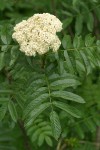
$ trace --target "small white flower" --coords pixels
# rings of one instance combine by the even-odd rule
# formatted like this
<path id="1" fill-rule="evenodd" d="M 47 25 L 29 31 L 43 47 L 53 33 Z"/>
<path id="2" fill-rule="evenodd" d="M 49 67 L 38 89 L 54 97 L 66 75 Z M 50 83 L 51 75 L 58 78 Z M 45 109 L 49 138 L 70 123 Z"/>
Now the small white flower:
<path id="1" fill-rule="evenodd" d="M 56 32 L 60 32 L 62 29 L 62 24 L 59 19 L 55 16 L 48 13 L 45 13 L 41 14 L 36 14 L 31 17 L 27 20 L 23 20 L 23 21 L 15 25 L 14 30 L 15 31 L 12 36 L 18 42 L 20 46 L 20 50 L 25 53 L 25 55 L 31 56 L 35 56 L 36 54 L 37 53 L 41 55 L 44 54 L 50 50 L 48 49 L 52 49 L 55 53 L 59 48 L 61 43 L 57 35 L 56 36 Z"/>

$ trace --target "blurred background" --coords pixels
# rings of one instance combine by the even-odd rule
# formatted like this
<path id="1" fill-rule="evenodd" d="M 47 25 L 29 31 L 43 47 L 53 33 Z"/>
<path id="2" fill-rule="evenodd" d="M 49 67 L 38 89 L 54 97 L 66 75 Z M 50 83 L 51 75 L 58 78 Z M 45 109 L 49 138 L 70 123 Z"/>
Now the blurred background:
<path id="1" fill-rule="evenodd" d="M 36 13 L 50 13 L 56 15 L 63 23 L 63 30 L 61 34 L 59 35 L 61 39 L 62 39 L 65 34 L 69 34 L 71 36 L 72 40 L 76 34 L 77 35 L 84 37 L 89 33 L 90 33 L 97 38 L 95 40 L 100 39 L 100 0 L 0 0 L 0 25 L 2 25 L 6 26 L 9 24 L 14 25 L 24 19 L 26 19 Z M 63 122 L 63 140 L 59 141 L 57 147 L 56 146 L 57 142 L 52 141 L 49 139 L 46 144 L 45 142 L 42 146 L 41 144 L 38 140 L 32 145 L 33 149 L 38 150 L 94 150 L 100 150 L 100 68 L 95 68 L 94 71 L 92 75 L 88 76 L 85 80 L 84 84 L 82 85 L 81 89 L 77 89 L 77 93 L 81 95 L 87 102 L 87 107 L 85 112 L 86 112 L 84 119 L 80 120 L 75 124 L 73 118 L 69 120 L 68 118 L 66 119 L 67 116 L 63 113 L 62 112 L 60 116 Z M 25 136 L 23 139 L 18 127 L 15 127 L 14 123 L 8 122 L 4 121 L 6 122 L 0 124 L 0 150 L 11 150 L 16 149 L 15 146 L 19 150 L 24 150 L 23 145 Z M 37 145 L 41 146 L 42 147 L 38 147 Z"/>
<path id="2" fill-rule="evenodd" d="M 67 28 L 66 32 L 71 34 L 73 36 L 76 32 L 76 34 L 80 34 L 84 35 L 84 34 L 92 32 L 94 34 L 99 37 L 100 27 L 99 29 L 100 13 L 100 0 L 59 0 L 40 0 L 42 1 L 36 0 L 9 0 L 11 1 L 5 0 L 0 0 L 0 21 L 7 20 L 5 21 L 18 22 L 21 20 L 31 16 L 35 13 L 43 13 L 48 12 L 53 14 L 60 18 L 59 19 L 64 23 L 63 29 Z"/>

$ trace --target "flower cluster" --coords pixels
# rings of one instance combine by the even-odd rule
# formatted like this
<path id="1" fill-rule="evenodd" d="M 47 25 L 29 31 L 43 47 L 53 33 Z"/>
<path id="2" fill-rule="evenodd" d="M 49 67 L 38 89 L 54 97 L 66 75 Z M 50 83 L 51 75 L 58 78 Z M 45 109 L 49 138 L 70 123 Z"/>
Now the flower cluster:
<path id="1" fill-rule="evenodd" d="M 18 42 L 20 46 L 20 50 L 26 54 L 26 55 L 31 56 L 35 56 L 37 52 L 38 53 L 41 55 L 45 53 L 51 49 L 55 52 L 58 50 L 61 43 L 57 35 L 56 36 L 56 32 L 60 32 L 62 29 L 62 24 L 59 19 L 55 16 L 48 13 L 45 13 L 41 14 L 36 14 L 31 17 L 27 20 L 23 20 L 23 21 L 17 24 L 16 25 L 14 28 L 14 32 L 12 36 Z"/>

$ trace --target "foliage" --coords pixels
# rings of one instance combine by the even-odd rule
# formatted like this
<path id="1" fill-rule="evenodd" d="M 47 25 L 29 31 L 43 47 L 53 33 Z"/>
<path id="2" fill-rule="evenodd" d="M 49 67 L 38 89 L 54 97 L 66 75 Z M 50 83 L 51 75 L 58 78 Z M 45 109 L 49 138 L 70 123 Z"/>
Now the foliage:
<path id="1" fill-rule="evenodd" d="M 33 149 L 37 150 L 39 149 L 43 150 L 52 149 L 63 150 L 63 147 L 73 150 L 95 150 L 96 148 L 94 142 L 96 129 L 100 124 L 100 119 L 99 115 L 100 111 L 100 104 L 99 100 L 100 96 L 100 55 L 100 44 L 99 35 L 100 31 L 99 27 L 100 21 L 100 4 L 99 0 L 86 0 L 88 1 L 80 0 L 43 0 L 39 1 L 33 0 L 29 1 L 25 0 L 16 1 L 12 0 L 8 1 L 9 0 L 0 0 L 0 20 L 1 18 L 0 27 L 0 131 L 0 149 L 5 150 L 20 150 Z M 58 16 L 63 23 L 63 31 L 59 36 L 62 41 L 62 45 L 57 53 L 49 52 L 43 56 L 29 57 L 20 52 L 18 43 L 12 40 L 13 27 L 18 22 L 36 13 L 40 13 L 43 12 L 48 12 Z"/>

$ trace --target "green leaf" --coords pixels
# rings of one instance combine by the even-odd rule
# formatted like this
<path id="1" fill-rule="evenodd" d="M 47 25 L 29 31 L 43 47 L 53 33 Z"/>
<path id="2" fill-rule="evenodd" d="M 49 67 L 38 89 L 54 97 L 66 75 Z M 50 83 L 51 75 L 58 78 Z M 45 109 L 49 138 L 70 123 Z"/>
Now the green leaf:
<path id="1" fill-rule="evenodd" d="M 32 100 L 25 108 L 23 114 L 23 118 L 24 120 L 26 116 L 27 118 L 27 116 L 31 110 L 32 110 L 37 106 L 46 100 L 49 96 L 49 95 L 50 94 L 46 93 L 44 94 L 43 94 Z M 38 92 L 38 94 L 39 94 L 39 93 Z"/>
<path id="2" fill-rule="evenodd" d="M 1 99 L 0 97 L 0 104 L 3 103 L 1 104 L 8 102 L 9 102 L 9 98 L 2 97 Z"/>
<path id="3" fill-rule="evenodd" d="M 80 114 L 81 115 L 79 110 L 78 110 L 72 106 L 70 106 L 67 104 L 62 102 L 56 101 L 54 101 L 53 104 L 54 105 L 59 108 L 63 110 L 74 117 L 79 118 L 80 118 Z"/>
<path id="4" fill-rule="evenodd" d="M 92 32 L 93 31 L 94 21 L 93 15 L 90 11 L 87 16 L 87 20 L 86 18 L 87 22 L 87 27 L 90 32 Z"/>
<path id="5" fill-rule="evenodd" d="M 17 113 L 14 102 L 10 100 L 8 104 L 8 108 L 11 116 L 14 122 L 18 122 L 17 121 L 18 118 Z"/>
<path id="6" fill-rule="evenodd" d="M 26 59 L 29 65 L 33 68 L 32 60 L 31 57 L 27 56 L 26 55 Z"/>
<path id="7" fill-rule="evenodd" d="M 25 100 L 23 96 L 22 96 L 20 92 L 15 95 L 14 96 L 14 97 L 16 100 L 19 106 L 23 109 Z"/>
<path id="8" fill-rule="evenodd" d="M 64 91 L 55 91 L 51 93 L 51 96 L 59 98 L 63 98 L 64 99 L 69 100 L 80 103 L 85 103 L 84 99 L 81 97 L 77 95 L 70 92 Z"/>
<path id="9" fill-rule="evenodd" d="M 54 111 L 53 110 L 50 114 L 50 119 L 52 127 L 53 134 L 55 139 L 58 140 L 59 137 L 61 133 L 61 127 L 58 114 Z"/>
<path id="10" fill-rule="evenodd" d="M 38 86 L 37 85 L 41 86 L 39 85 L 45 85 L 46 84 L 44 79 L 38 79 L 34 81 L 33 81 L 30 86 L 34 85 Z"/>
<path id="11" fill-rule="evenodd" d="M 63 20 L 62 24 L 63 22 L 63 29 L 67 28 L 72 22 L 73 21 L 73 17 L 68 17 L 67 19 Z"/>
<path id="12" fill-rule="evenodd" d="M 17 59 L 19 54 L 18 47 L 19 46 L 13 46 L 11 49 L 11 59 L 10 57 L 11 60 L 9 65 L 12 66 L 15 62 Z"/>
<path id="13" fill-rule="evenodd" d="M 95 38 L 96 37 L 91 37 L 91 34 L 89 34 L 85 36 L 85 44 L 88 48 L 88 46 L 92 46 L 94 42 Z"/>
<path id="14" fill-rule="evenodd" d="M 50 137 L 49 136 L 45 136 L 45 140 L 48 145 L 52 147 L 53 145 L 53 143 Z"/>
<path id="15" fill-rule="evenodd" d="M 0 121 L 3 119 L 7 111 L 7 103 L 6 103 L 2 104 L 2 106 L 0 108 Z"/>
<path id="16" fill-rule="evenodd" d="M 76 35 L 80 35 L 82 31 L 83 25 L 83 16 L 81 14 L 76 17 L 75 28 L 75 32 L 78 34 Z"/>
<path id="17" fill-rule="evenodd" d="M 64 56 L 66 60 L 66 64 L 70 73 L 74 74 L 75 71 L 74 70 L 72 63 L 68 54 L 67 50 L 64 51 Z"/>
<path id="18" fill-rule="evenodd" d="M 94 132 L 96 130 L 96 126 L 94 122 L 91 118 L 87 118 L 86 120 L 85 118 L 85 124 L 91 132 Z"/>
<path id="19" fill-rule="evenodd" d="M 14 91 L 10 90 L 0 90 L 0 93 L 3 94 L 10 94 Z"/>
<path id="20" fill-rule="evenodd" d="M 98 53 L 100 54 L 100 40 L 97 40 L 96 44 L 97 46 Z"/>
<path id="21" fill-rule="evenodd" d="M 86 68 L 87 74 L 87 76 L 90 72 L 91 74 L 91 66 L 89 61 L 86 55 L 85 54 L 81 49 L 80 52 L 80 53 L 82 57 Z"/>
<path id="22" fill-rule="evenodd" d="M 61 13 L 67 16 L 72 17 L 73 17 L 72 13 L 70 13 L 70 12 L 66 10 L 67 11 L 61 10 Z"/>
<path id="23" fill-rule="evenodd" d="M 59 70 L 60 74 L 63 74 L 64 72 L 64 64 L 62 59 L 59 59 L 59 64 L 58 62 L 59 66 Z"/>
<path id="24" fill-rule="evenodd" d="M 76 67 L 78 72 L 83 71 L 81 72 L 86 72 L 86 70 L 84 64 L 78 60 L 76 60 Z"/>
<path id="25" fill-rule="evenodd" d="M 80 138 L 83 139 L 84 137 L 84 132 L 80 125 L 78 124 L 74 126 L 75 129 Z"/>
<path id="26" fill-rule="evenodd" d="M 84 45 L 83 41 L 81 36 L 79 36 L 75 35 L 73 42 L 73 45 L 75 49 L 80 48 Z"/>
<path id="27" fill-rule="evenodd" d="M 67 49 L 72 47 L 71 38 L 69 35 L 64 35 L 62 42 L 62 45 L 64 49 Z"/>
<path id="28" fill-rule="evenodd" d="M 7 51 L 9 47 L 8 45 L 2 45 L 1 50 L 1 51 L 6 52 L 7 52 Z"/>
<path id="29" fill-rule="evenodd" d="M 1 71 L 4 66 L 5 64 L 5 57 L 4 59 L 5 55 L 5 52 L 1 52 L 0 55 L 0 69 Z"/>
<path id="30" fill-rule="evenodd" d="M 93 120 L 97 126 L 100 126 L 100 120 L 98 116 L 95 116 L 94 115 Z"/>
<path id="31" fill-rule="evenodd" d="M 36 141 L 37 139 L 38 141 L 38 138 L 41 133 L 41 129 L 40 128 L 36 128 L 38 129 L 34 130 L 34 132 L 31 138 L 32 142 Z"/>
<path id="32" fill-rule="evenodd" d="M 47 108 L 52 104 L 49 102 L 45 103 L 44 103 L 39 106 L 35 108 L 30 112 L 29 116 L 25 121 L 25 126 L 27 127 L 31 125 L 32 123 L 32 121 L 33 123 L 35 119 Z"/>
<path id="33" fill-rule="evenodd" d="M 39 136 L 38 140 L 38 144 L 39 146 L 43 145 L 44 141 L 44 134 L 42 132 Z"/>
<path id="34" fill-rule="evenodd" d="M 8 32 L 9 30 L 9 29 L 8 25 L 4 25 L 6 26 L 2 26 L 1 31 L 1 39 L 3 43 L 8 45 L 9 44 L 11 43 L 11 38 L 12 40 L 11 35 L 10 36 Z"/>
<path id="35" fill-rule="evenodd" d="M 76 86 L 81 84 L 80 83 L 78 80 L 72 79 L 62 79 L 60 80 L 55 81 L 50 84 L 51 88 L 54 89 L 64 88 Z"/>
<path id="36" fill-rule="evenodd" d="M 73 0 L 73 6 L 75 7 L 79 2 L 79 0 Z"/>

